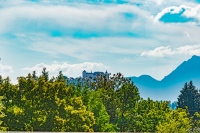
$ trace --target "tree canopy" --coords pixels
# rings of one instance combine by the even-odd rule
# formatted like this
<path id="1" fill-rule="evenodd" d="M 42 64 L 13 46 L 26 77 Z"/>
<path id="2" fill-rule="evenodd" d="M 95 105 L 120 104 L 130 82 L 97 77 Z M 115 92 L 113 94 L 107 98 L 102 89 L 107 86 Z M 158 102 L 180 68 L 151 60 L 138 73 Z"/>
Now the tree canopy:
<path id="1" fill-rule="evenodd" d="M 181 132 L 198 131 L 200 126 L 199 103 L 199 93 L 192 82 L 185 84 L 178 98 L 178 107 L 173 111 L 169 106 L 169 101 L 155 101 L 149 98 L 147 99 L 140 98 L 139 88 L 136 87 L 134 83 L 120 73 L 115 74 L 107 78 L 103 75 L 101 75 L 92 82 L 88 82 L 84 84 L 72 85 L 74 84 L 68 84 L 61 71 L 59 72 L 57 77 L 50 78 L 47 70 L 44 68 L 40 76 L 37 76 L 35 70 L 31 75 L 30 73 L 26 76 L 17 77 L 18 83 L 15 85 L 11 83 L 9 77 L 3 79 L 0 75 L 0 131 L 25 131 L 72 132 L 74 131 L 79 132 L 157 132 Z"/>

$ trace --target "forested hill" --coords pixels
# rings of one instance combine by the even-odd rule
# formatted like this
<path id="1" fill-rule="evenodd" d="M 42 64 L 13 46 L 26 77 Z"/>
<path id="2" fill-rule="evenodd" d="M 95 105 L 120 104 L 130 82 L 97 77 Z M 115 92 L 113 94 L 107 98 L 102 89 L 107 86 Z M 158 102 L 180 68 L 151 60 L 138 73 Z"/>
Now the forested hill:
<path id="1" fill-rule="evenodd" d="M 169 100 L 173 101 L 176 100 L 177 96 L 185 82 L 189 82 L 191 79 L 197 87 L 200 88 L 200 57 L 193 55 L 190 60 L 185 61 L 181 64 L 173 71 L 168 75 L 166 76 L 160 81 L 157 80 L 148 75 L 143 75 L 139 77 L 131 77 L 132 80 L 140 89 L 141 96 L 146 97 L 144 98 L 150 97 L 155 100 Z"/>

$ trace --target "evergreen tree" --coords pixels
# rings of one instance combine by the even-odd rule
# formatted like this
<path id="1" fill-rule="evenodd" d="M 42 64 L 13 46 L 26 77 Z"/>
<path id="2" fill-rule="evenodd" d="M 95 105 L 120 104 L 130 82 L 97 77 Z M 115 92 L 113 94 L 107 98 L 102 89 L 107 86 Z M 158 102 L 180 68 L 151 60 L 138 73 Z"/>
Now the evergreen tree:
<path id="1" fill-rule="evenodd" d="M 56 81 L 60 82 L 58 81 L 62 82 L 65 82 L 64 75 L 63 77 L 62 71 L 59 71 L 59 75 L 56 77 Z"/>
<path id="2" fill-rule="evenodd" d="M 181 93 L 178 97 L 178 108 L 188 108 L 188 110 L 191 116 L 195 114 L 195 112 L 199 112 L 200 110 L 199 111 L 200 107 L 199 109 L 200 101 L 200 95 L 198 91 L 193 84 L 191 80 L 188 85 L 188 83 L 185 83 L 184 87 L 182 88 Z"/>
<path id="3" fill-rule="evenodd" d="M 32 76 L 33 79 L 36 80 L 39 78 L 36 76 L 36 71 L 33 71 Z"/>
<path id="4" fill-rule="evenodd" d="M 42 72 L 42 76 L 45 80 L 46 81 L 50 80 L 49 79 L 49 74 L 46 70 L 46 68 L 43 68 Z"/>

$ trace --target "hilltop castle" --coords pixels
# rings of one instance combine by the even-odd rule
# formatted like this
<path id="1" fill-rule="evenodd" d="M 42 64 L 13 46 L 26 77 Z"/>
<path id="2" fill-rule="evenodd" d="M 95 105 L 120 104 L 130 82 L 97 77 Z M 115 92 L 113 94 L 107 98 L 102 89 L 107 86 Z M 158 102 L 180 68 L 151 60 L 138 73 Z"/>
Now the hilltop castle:
<path id="1" fill-rule="evenodd" d="M 92 72 L 94 73 L 90 72 L 86 72 L 85 69 L 82 73 L 82 77 L 72 78 L 74 77 L 66 78 L 68 83 L 68 84 L 72 84 L 77 85 L 79 83 L 84 84 L 85 81 L 88 80 L 92 82 L 97 78 L 97 76 L 105 75 L 108 80 L 109 78 L 109 74 L 106 70 L 105 74 L 104 72 Z"/>
<path id="2" fill-rule="evenodd" d="M 85 79 L 94 79 L 98 77 L 96 76 L 105 75 L 107 79 L 109 78 L 109 74 L 106 70 L 105 74 L 104 72 L 93 72 L 95 73 L 90 72 L 90 73 L 85 71 L 85 69 L 82 73 L 82 78 Z"/>

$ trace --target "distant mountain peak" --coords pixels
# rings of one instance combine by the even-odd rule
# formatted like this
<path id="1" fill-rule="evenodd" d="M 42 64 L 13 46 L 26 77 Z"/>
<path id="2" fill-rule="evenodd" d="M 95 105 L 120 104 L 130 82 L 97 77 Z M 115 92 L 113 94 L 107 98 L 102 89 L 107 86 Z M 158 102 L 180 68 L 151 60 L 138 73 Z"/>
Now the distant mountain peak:
<path id="1" fill-rule="evenodd" d="M 184 63 L 186 63 L 191 62 L 189 63 L 194 62 L 199 63 L 200 59 L 200 56 L 195 55 L 194 54 L 191 58 L 186 61 L 183 62 L 180 66 Z"/>
<path id="2" fill-rule="evenodd" d="M 186 61 L 182 62 L 178 67 L 160 81 L 156 80 L 150 76 L 148 75 L 142 75 L 138 77 L 132 77 L 132 80 L 138 87 L 141 93 L 141 94 L 145 94 L 146 97 L 151 97 L 157 99 L 173 99 L 177 98 L 178 94 L 179 94 L 181 89 L 185 82 L 189 82 L 190 80 L 194 81 L 196 87 L 199 88 L 200 86 L 200 56 L 194 55 L 191 58 Z"/>
<path id="3" fill-rule="evenodd" d="M 193 55 L 191 59 L 193 58 L 197 58 L 200 59 L 200 56 L 194 55 Z"/>
<path id="4" fill-rule="evenodd" d="M 200 56 L 193 55 L 191 58 L 186 61 L 185 61 L 181 64 L 173 71 L 168 75 L 163 78 L 162 81 L 168 82 L 173 79 L 175 79 L 172 81 L 177 82 L 178 80 L 182 80 L 183 81 L 198 77 L 200 77 Z"/>
<path id="5" fill-rule="evenodd" d="M 199 60 L 200 62 L 200 56 L 194 55 L 187 61 L 192 61 L 190 60 L 195 61 Z"/>

